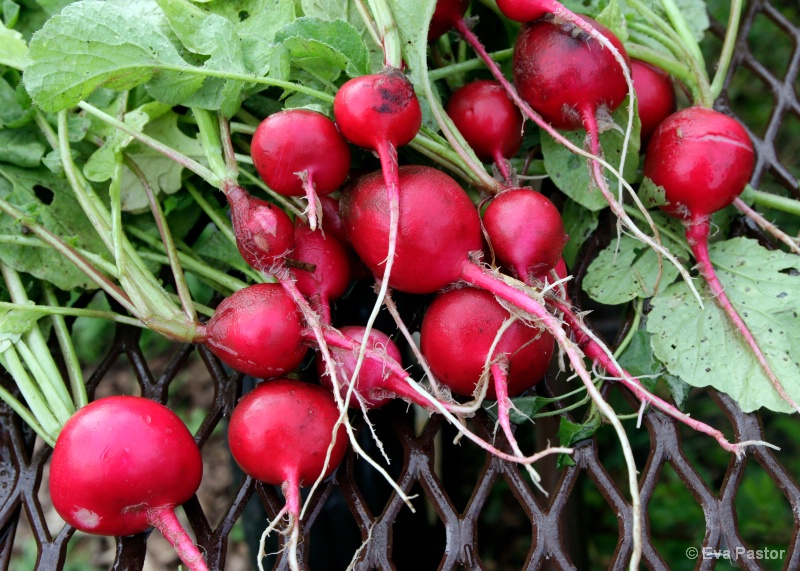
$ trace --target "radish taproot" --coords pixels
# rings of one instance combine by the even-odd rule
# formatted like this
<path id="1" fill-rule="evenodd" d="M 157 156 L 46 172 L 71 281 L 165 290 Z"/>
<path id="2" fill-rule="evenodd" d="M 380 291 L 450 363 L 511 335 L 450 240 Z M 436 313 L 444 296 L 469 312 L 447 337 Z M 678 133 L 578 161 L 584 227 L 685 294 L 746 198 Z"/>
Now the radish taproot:
<path id="1" fill-rule="evenodd" d="M 55 509 L 68 524 L 83 532 L 101 535 L 125 536 L 139 533 L 155 526 L 175 548 L 181 560 L 191 571 L 208 571 L 199 551 L 180 524 L 174 512 L 175 507 L 188 501 L 196 492 L 200 484 L 203 467 L 199 449 L 188 429 L 178 417 L 166 407 L 147 398 L 128 396 L 112 396 L 95 401 L 78 410 L 64 425 L 54 447 L 50 470 L 50 493 Z"/>
<path id="2" fill-rule="evenodd" d="M 697 262 L 699 270 L 711 291 L 713 299 L 727 315 L 753 353 L 766 376 L 782 399 L 800 413 L 800 407 L 788 394 L 774 372 L 758 343 L 730 301 L 713 268 L 708 249 L 711 214 L 733 203 L 743 191 L 752 174 L 755 161 L 753 145 L 747 132 L 738 121 L 719 112 L 701 107 L 691 107 L 673 114 L 661 123 L 650 141 L 645 159 L 644 174 L 663 189 L 667 203 L 660 208 L 684 223 L 687 239 Z"/>
<path id="3" fill-rule="evenodd" d="M 301 508 L 300 488 L 331 475 L 341 462 L 347 449 L 348 439 L 343 425 L 338 425 L 339 411 L 331 393 L 322 387 L 291 379 L 276 379 L 263 382 L 242 398 L 231 415 L 228 431 L 228 442 L 232 456 L 244 473 L 261 482 L 282 488 L 286 503 L 264 535 L 281 520 L 285 513 L 289 516 L 289 536 L 287 554 L 290 569 L 299 570 L 297 554 Z M 263 559 L 263 535 L 258 560 Z"/>
<path id="4" fill-rule="evenodd" d="M 465 85 L 454 92 L 448 102 L 446 112 L 481 161 L 493 161 L 506 181 L 511 178 L 507 160 L 516 154 L 522 144 L 523 134 L 523 118 L 519 110 L 498 82 L 486 80 L 478 80 Z"/>
<path id="5" fill-rule="evenodd" d="M 232 186 L 226 193 L 231 212 L 231 219 L 238 250 L 247 263 L 257 270 L 268 273 L 282 266 L 285 258 L 294 247 L 294 227 L 288 215 L 275 205 L 252 196 L 241 186 Z"/>
<path id="6" fill-rule="evenodd" d="M 263 283 L 249 286 L 236 292 L 221 302 L 205 327 L 206 345 L 224 362 L 238 371 L 259 378 L 271 378 L 281 376 L 293 370 L 302 362 L 307 350 L 303 342 L 304 324 L 293 300 L 285 292 L 281 284 Z"/>
<path id="7" fill-rule="evenodd" d="M 307 109 L 289 109 L 272 114 L 262 121 L 253 135 L 251 146 L 251 155 L 257 171 L 266 184 L 275 191 L 285 196 L 306 196 L 308 203 L 308 217 L 312 229 L 316 229 L 318 206 L 317 195 L 326 195 L 338 189 L 348 177 L 350 166 L 350 150 L 333 121 L 321 114 Z"/>

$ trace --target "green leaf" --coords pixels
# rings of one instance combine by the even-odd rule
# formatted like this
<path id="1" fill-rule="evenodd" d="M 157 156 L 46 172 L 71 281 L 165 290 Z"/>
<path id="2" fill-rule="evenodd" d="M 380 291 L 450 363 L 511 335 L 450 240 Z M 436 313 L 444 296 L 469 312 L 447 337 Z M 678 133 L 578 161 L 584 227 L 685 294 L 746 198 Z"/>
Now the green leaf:
<path id="1" fill-rule="evenodd" d="M 21 70 L 25 67 L 27 61 L 26 56 L 28 48 L 20 32 L 6 28 L 0 21 L 0 64 Z"/>
<path id="2" fill-rule="evenodd" d="M 303 12 L 306 16 L 328 21 L 343 20 L 347 22 L 357 29 L 363 41 L 370 51 L 370 71 L 374 73 L 383 68 L 383 54 L 380 46 L 376 45 L 358 9 L 358 3 L 354 0 L 301 0 Z"/>
<path id="3" fill-rule="evenodd" d="M 578 424 L 573 422 L 562 416 L 560 419 L 558 434 L 560 445 L 564 447 L 570 447 L 581 441 L 592 437 L 601 425 L 599 414 L 591 414 L 586 423 Z M 570 456 L 564 454 L 560 454 L 557 463 L 558 467 L 575 464 Z"/>
<path id="4" fill-rule="evenodd" d="M 226 271 L 230 268 L 241 271 L 247 271 L 249 267 L 242 257 L 237 248 L 215 225 L 209 224 L 203 231 L 198 239 L 193 246 L 193 250 L 196 252 L 213 267 L 220 270 Z"/>
<path id="5" fill-rule="evenodd" d="M 23 167 L 30 168 L 38 166 L 45 153 L 46 149 L 45 145 L 38 134 L 38 130 L 27 127 L 17 129 L 10 129 L 0 130 L 0 161 L 9 163 Z"/>
<path id="6" fill-rule="evenodd" d="M 14 343 L 20 339 L 21 335 L 31 330 L 35 325 L 38 319 L 42 316 L 42 312 L 31 311 L 20 309 L 8 309 L 0 308 L 0 353 L 4 352 L 8 347 L 8 343 Z M 29 305 L 35 305 L 32 301 Z"/>
<path id="7" fill-rule="evenodd" d="M 19 16 L 20 8 L 19 4 L 18 4 L 12 0 L 3 0 L 2 7 L 2 18 L 7 28 L 13 28 L 16 24 Z"/>
<path id="8" fill-rule="evenodd" d="M 589 210 L 600 211 L 609 205 L 595 184 L 590 172 L 590 167 L 586 159 L 573 153 L 550 136 L 542 132 L 542 150 L 545 168 L 555 185 L 568 196 Z M 606 131 L 600 135 L 600 142 L 607 162 L 616 168 L 619 166 L 624 134 L 615 128 Z M 626 180 L 635 180 L 639 159 L 639 154 L 641 124 L 637 115 L 634 120 L 634 127 L 630 138 L 624 173 Z M 564 131 L 560 133 L 578 147 L 583 149 L 586 136 L 585 130 Z M 627 126 L 627 98 L 612 116 L 617 125 Z M 607 181 L 612 192 L 616 196 L 617 182 L 614 177 Z"/>
<path id="9" fill-rule="evenodd" d="M 342 20 L 327 21 L 309 17 L 302 17 L 282 28 L 276 35 L 275 42 L 282 43 L 291 55 L 293 64 L 319 77 L 328 77 L 330 81 L 336 80 L 339 71 L 343 71 L 350 77 L 355 77 L 369 73 L 369 51 L 358 30 L 346 21 Z"/>
<path id="10" fill-rule="evenodd" d="M 628 302 L 636 298 L 645 298 L 654 296 L 659 267 L 656 252 L 635 238 L 623 235 L 619 242 L 615 240 L 598 255 L 591 263 L 582 284 L 583 288 L 593 300 L 608 305 L 616 305 Z M 674 265 L 662 261 L 662 272 L 659 288 L 662 292 L 679 275 Z M 670 251 L 675 251 L 675 245 L 662 237 L 662 242 Z"/>
<path id="11" fill-rule="evenodd" d="M 652 335 L 651 342 L 655 355 L 666 365 L 669 372 L 696 387 L 711 386 L 730 395 L 746 413 L 763 407 L 780 412 L 791 412 L 791 408 L 777 395 L 746 344 L 730 323 L 725 313 L 709 298 L 702 313 L 685 284 L 680 281 L 652 300 L 652 309 L 647 322 L 647 329 Z M 710 254 L 720 280 L 732 303 L 750 329 L 777 376 L 790 396 L 796 400 L 800 399 L 800 274 L 800 258 L 778 251 L 768 251 L 753 240 L 737 238 L 711 245 Z"/>
<path id="12" fill-rule="evenodd" d="M 611 0 L 605 8 L 598 15 L 596 20 L 608 28 L 622 43 L 628 40 L 627 22 L 619 1 L 617 0 Z"/>
<path id="13" fill-rule="evenodd" d="M 647 177 L 644 177 L 637 193 L 644 206 L 649 209 L 657 207 L 668 203 L 665 196 L 665 191 L 663 187 L 655 185 L 652 180 Z"/>
<path id="14" fill-rule="evenodd" d="M 150 91 L 158 99 L 169 104 L 180 103 L 202 86 L 203 76 L 184 72 L 192 68 L 180 55 L 177 49 L 163 32 L 147 18 L 143 18 L 116 4 L 91 0 L 85 0 L 66 6 L 59 15 L 53 17 L 33 36 L 29 53 L 30 62 L 24 74 L 25 85 L 34 102 L 45 111 L 54 112 L 73 106 L 86 97 L 96 88 L 102 86 L 117 90 L 125 90 L 153 79 Z"/>
<path id="15" fill-rule="evenodd" d="M 663 364 L 655 358 L 650 343 L 650 334 L 645 330 L 640 329 L 633 333 L 630 343 L 618 360 L 619 365 L 633 376 L 638 378 L 645 386 L 651 393 L 655 386 L 659 376 L 664 370 Z"/>
<path id="16" fill-rule="evenodd" d="M 586 209 L 573 200 L 566 199 L 562 214 L 562 218 L 565 232 L 569 236 L 569 240 L 563 250 L 562 255 L 568 267 L 572 267 L 584 242 L 588 239 L 598 226 L 599 220 L 599 216 L 597 212 Z"/>
<path id="17" fill-rule="evenodd" d="M 0 163 L 0 197 L 17 206 L 40 224 L 72 245 L 98 253 L 107 251 L 80 207 L 71 189 L 64 179 L 43 168 L 35 169 L 22 169 Z M 64 290 L 80 289 L 96 289 L 96 285 L 62 255 L 49 247 L 31 247 L 11 245 L 4 245 L 0 250 L 0 260 L 20 272 L 26 272 L 36 277 L 47 281 Z M 0 217 L 0 232 L 13 235 L 20 233 L 20 227 L 9 217 Z M 45 197 L 45 203 L 37 197 L 37 192 Z"/>
<path id="18" fill-rule="evenodd" d="M 29 107 L 24 107 L 18 100 L 16 90 L 7 82 L 0 77 L 0 129 L 5 128 L 16 128 L 21 127 L 29 123 L 33 120 L 35 114 L 33 109 Z"/>

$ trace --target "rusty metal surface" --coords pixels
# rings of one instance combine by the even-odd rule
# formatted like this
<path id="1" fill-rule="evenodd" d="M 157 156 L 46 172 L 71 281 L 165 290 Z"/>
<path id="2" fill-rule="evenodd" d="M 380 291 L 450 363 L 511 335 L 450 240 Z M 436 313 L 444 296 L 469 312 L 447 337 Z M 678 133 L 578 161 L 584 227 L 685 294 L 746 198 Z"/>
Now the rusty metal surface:
<path id="1" fill-rule="evenodd" d="M 322 543 L 359 543 L 368 539 L 355 569 L 488 569 L 481 554 L 491 540 L 512 545 L 514 537 L 492 532 L 482 521 L 493 490 L 502 485 L 504 501 L 518 504 L 521 514 L 520 530 L 530 525 L 525 569 L 561 569 L 588 568 L 580 537 L 592 523 L 583 521 L 575 506 L 582 479 L 588 478 L 618 519 L 617 544 L 608 560 L 610 569 L 624 569 L 631 552 L 632 513 L 627 491 L 604 464 L 604 456 L 594 438 L 577 445 L 573 466 L 543 468 L 548 496 L 532 488 L 521 471 L 466 444 L 451 445 L 453 431 L 438 418 L 430 419 L 418 435 L 413 416 L 402 406 L 390 405 L 373 416 L 374 425 L 395 461 L 390 470 L 405 491 L 423 494 L 415 502 L 418 513 L 412 516 L 401 500 L 366 470 L 351 451 L 332 479 L 318 489 L 303 524 L 304 540 L 300 546 L 302 561 L 315 570 L 340 568 L 323 562 L 332 548 L 321 555 L 323 564 L 313 563 L 315 548 Z M 705 519 L 705 534 L 697 548 L 750 548 L 740 534 L 735 498 L 749 463 L 758 463 L 784 495 L 794 515 L 795 527 L 781 567 L 800 570 L 800 488 L 770 449 L 752 447 L 743 459 L 731 458 L 720 485 L 710 485 L 684 454 L 680 428 L 663 414 L 650 410 L 644 416 L 644 429 L 649 433 L 649 445 L 637 450 L 643 514 L 649 532 L 648 511 L 665 466 L 669 465 L 693 496 Z M 795 90 L 800 62 L 800 28 L 786 20 L 770 1 L 749 2 L 727 87 L 741 65 L 767 83 L 773 95 L 773 111 L 764 137 L 753 135 L 759 156 L 753 182 L 758 184 L 767 172 L 797 194 L 798 182 L 788 167 L 780 162 L 775 143 L 782 121 L 790 114 L 800 119 L 800 107 Z M 24 511 L 38 546 L 37 570 L 50 571 L 64 567 L 73 528 L 49 529 L 37 494 L 50 453 L 47 447 L 33 450 L 34 438 L 6 406 L 0 404 L 0 568 L 9 569 L 11 549 L 20 515 Z M 195 436 L 199 446 L 205 445 L 215 430 L 223 426 L 242 390 L 242 376 L 228 373 L 207 349 L 188 346 L 178 347 L 159 375 L 153 373 L 142 350 L 139 330 L 119 324 L 109 350 L 89 379 L 90 395 L 118 362 L 127 359 L 144 396 L 169 404 L 169 387 L 186 366 L 195 350 L 213 383 L 214 397 Z M 271 519 L 283 505 L 279 491 L 242 476 L 228 494 L 228 508 L 218 521 L 210 521 L 196 497 L 182 507 L 212 569 L 224 569 L 231 531 L 254 497 Z M 794 52 L 785 75 L 776 79 L 752 54 L 746 38 L 756 17 L 767 17 L 794 43 Z M 713 400 L 730 422 L 736 440 L 766 440 L 759 415 L 743 414 L 728 397 L 712 392 Z M 148 533 L 116 540 L 116 555 L 112 570 L 142 570 Z M 643 559 L 647 567 L 663 571 L 672 568 L 646 532 Z M 479 414 L 472 425 L 484 438 L 491 438 L 495 429 L 487 415 Z M 585 263 L 603 243 L 598 236 L 581 253 Z M 475 470 L 463 479 L 459 462 L 471 454 Z M 696 569 L 713 569 L 718 562 L 697 558 Z M 742 559 L 738 564 L 746 569 L 761 569 L 759 561 Z M 332 535 L 338 527 L 350 529 L 352 535 L 341 540 Z M 420 552 L 421 560 L 412 563 L 407 552 L 410 544 Z M 543 421 L 536 438 L 543 445 L 549 425 Z M 557 391 L 546 383 L 536 389 L 548 396 Z M 278 557 L 274 569 L 287 570 L 287 563 Z M 722 97 L 718 107 L 730 112 L 728 98 Z M 578 263 L 575 272 L 579 279 L 587 264 Z M 617 393 L 618 388 L 606 386 L 606 394 Z M 11 388 L 11 380 L 2 376 L 2 384 Z M 502 447 L 501 435 L 494 439 Z M 704 445 L 716 446 L 710 439 Z"/>

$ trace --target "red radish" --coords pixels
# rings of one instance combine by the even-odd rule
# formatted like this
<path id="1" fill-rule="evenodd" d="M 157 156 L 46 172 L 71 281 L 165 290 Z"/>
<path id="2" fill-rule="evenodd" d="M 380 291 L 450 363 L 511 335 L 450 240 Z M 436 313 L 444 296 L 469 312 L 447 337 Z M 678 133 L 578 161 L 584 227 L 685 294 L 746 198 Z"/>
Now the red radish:
<path id="1" fill-rule="evenodd" d="M 165 406 L 145 398 L 129 396 L 114 396 L 98 400 L 80 409 L 65 424 L 54 446 L 50 472 L 50 493 L 55 509 L 67 523 L 81 531 L 98 535 L 125 536 L 139 533 L 156 526 L 175 548 L 183 563 L 192 571 L 208 571 L 203 557 L 181 526 L 174 512 L 175 506 L 187 502 L 199 488 L 203 467 L 200 452 L 190 432 L 179 418 Z"/>
<path id="2" fill-rule="evenodd" d="M 721 113 L 701 107 L 691 107 L 671 115 L 658 127 L 649 144 L 643 173 L 664 190 L 667 205 L 661 206 L 667 213 L 682 220 L 686 228 L 686 235 L 698 264 L 698 268 L 710 288 L 714 300 L 724 310 L 735 327 L 742 335 L 778 394 L 799 413 L 800 408 L 786 392 L 749 329 L 731 303 L 713 268 L 708 251 L 708 242 L 711 214 L 731 204 L 742 193 L 752 174 L 755 160 L 752 143 L 746 131 L 738 121 Z"/>
<path id="3" fill-rule="evenodd" d="M 252 196 L 243 187 L 233 186 L 228 191 L 226 196 L 231 209 L 231 218 L 239 252 L 250 266 L 265 273 L 271 273 L 274 269 L 283 265 L 284 259 L 293 248 L 294 240 L 294 228 L 290 218 L 279 207 Z"/>
<path id="4" fill-rule="evenodd" d="M 447 291 L 438 295 L 425 314 L 421 329 L 421 349 L 437 379 L 457 394 L 471 397 L 483 372 L 490 349 L 502 324 L 511 315 L 489 292 L 473 288 L 464 288 Z M 508 360 L 507 392 L 509 396 L 515 396 L 527 390 L 542 379 L 549 365 L 554 349 L 554 341 L 552 335 L 516 320 L 503 334 L 492 355 L 492 361 L 502 355 Z M 496 399 L 497 395 L 494 384 L 489 384 L 486 396 L 490 399 Z"/>
<path id="5" fill-rule="evenodd" d="M 290 379 L 277 379 L 261 383 L 242 398 L 231 415 L 228 432 L 229 449 L 236 462 L 246 474 L 264 483 L 281 487 L 287 504 L 275 520 L 276 524 L 285 512 L 289 514 L 291 533 L 288 552 L 290 568 L 299 569 L 296 553 L 301 505 L 300 487 L 330 476 L 340 463 L 347 449 L 348 440 L 344 425 L 337 426 L 339 412 L 331 392 L 321 387 Z"/>
<path id="6" fill-rule="evenodd" d="M 393 288 L 410 293 L 432 293 L 460 279 L 462 265 L 467 262 L 470 252 L 482 250 L 482 241 L 479 217 L 471 201 L 455 180 L 438 170 L 422 166 L 402 166 L 398 173 L 402 200 L 397 239 L 396 258 L 389 284 Z M 358 179 L 345 190 L 341 203 L 341 211 L 350 240 L 359 256 L 375 275 L 380 275 L 386 262 L 387 238 L 389 224 L 386 186 L 380 173 L 376 172 Z"/>
<path id="7" fill-rule="evenodd" d="M 316 195 L 325 195 L 337 190 L 344 182 L 348 175 L 350 167 L 350 150 L 332 120 L 317 112 L 301 109 L 289 109 L 268 116 L 257 128 L 252 140 L 251 155 L 259 175 L 270 188 L 285 196 L 306 196 L 309 204 L 309 222 L 314 230 L 316 227 Z"/>
<path id="8" fill-rule="evenodd" d="M 345 293 L 350 282 L 350 262 L 346 249 L 332 234 L 324 235 L 317 231 L 312 231 L 307 224 L 300 222 L 295 227 L 295 248 L 293 254 L 294 260 L 313 266 L 313 270 L 298 268 L 293 271 L 297 287 L 301 293 L 310 299 L 325 323 L 330 323 L 330 300 L 339 298 Z"/>
<path id="9" fill-rule="evenodd" d="M 222 302 L 206 325 L 207 346 L 224 362 L 238 371 L 260 378 L 271 378 L 283 375 L 293 370 L 302 362 L 307 350 L 303 343 L 303 324 L 295 304 L 280 284 L 264 283 L 249 286 L 236 292 Z"/>
<path id="10" fill-rule="evenodd" d="M 520 112 L 501 85 L 495 81 L 482 80 L 472 82 L 455 91 L 448 102 L 446 110 L 456 126 L 479 158 L 483 161 L 494 161 L 504 178 L 508 180 L 510 175 L 506 159 L 510 158 L 516 154 L 522 144 L 523 132 L 523 118 Z"/>
<path id="11" fill-rule="evenodd" d="M 577 129 L 583 126 L 593 135 L 590 122 L 596 121 L 597 112 L 603 107 L 612 113 L 628 95 L 622 67 L 617 63 L 610 51 L 602 49 L 597 42 L 568 24 L 559 25 L 547 20 L 539 20 L 523 27 L 517 40 L 514 52 L 514 82 L 521 96 L 546 120 L 558 129 Z M 621 43 L 608 29 L 590 19 L 591 24 L 613 44 L 628 62 L 627 55 Z"/>
<path id="12" fill-rule="evenodd" d="M 555 11 L 556 5 L 561 3 L 550 0 L 497 0 L 497 5 L 502 14 L 508 18 L 515 21 L 524 23 L 537 20 Z"/>
<path id="13" fill-rule="evenodd" d="M 674 88 L 669 75 L 661 69 L 640 60 L 631 59 L 631 72 L 637 96 L 639 116 L 641 123 L 641 140 L 644 148 L 660 123 L 675 111 L 677 106 Z"/>
<path id="14" fill-rule="evenodd" d="M 404 380 L 396 378 L 396 373 L 392 373 L 383 362 L 376 359 L 369 359 L 362 365 L 355 388 L 368 408 L 377 408 L 387 403 L 399 394 L 404 396 L 407 391 L 407 384 Z M 332 355 L 337 364 L 337 372 L 341 387 L 342 398 L 344 399 L 357 362 L 357 354 L 351 350 L 336 348 L 332 350 Z M 401 363 L 402 359 L 400 351 L 388 335 L 375 329 L 370 329 L 368 348 L 378 352 L 385 352 L 387 356 L 396 362 Z M 340 329 L 341 333 L 360 344 L 363 339 L 366 328 L 361 326 L 345 326 Z M 321 383 L 329 389 L 334 387 L 326 371 L 324 362 L 318 355 L 316 362 L 317 369 Z M 352 408 L 359 408 L 359 401 L 354 396 L 349 403 Z M 416 400 L 420 400 L 417 394 Z"/>
<path id="15" fill-rule="evenodd" d="M 546 274 L 556 267 L 568 238 L 564 231 L 560 214 L 550 200 L 540 193 L 529 189 L 512 189 L 501 193 L 494 198 L 484 213 L 483 223 L 495 255 L 500 265 L 513 269 L 520 281 L 527 282 L 530 276 L 540 276 Z"/>
<path id="16" fill-rule="evenodd" d="M 432 17 L 428 33 L 428 41 L 431 42 L 437 39 L 455 26 L 457 22 L 463 19 L 464 15 L 470 4 L 470 0 L 438 0 Z"/>

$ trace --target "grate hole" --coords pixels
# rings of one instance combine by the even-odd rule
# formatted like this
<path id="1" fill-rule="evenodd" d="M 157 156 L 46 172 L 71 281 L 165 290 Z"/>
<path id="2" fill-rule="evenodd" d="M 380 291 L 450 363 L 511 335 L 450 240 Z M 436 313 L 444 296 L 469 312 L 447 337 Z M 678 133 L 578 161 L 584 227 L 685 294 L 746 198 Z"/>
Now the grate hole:
<path id="1" fill-rule="evenodd" d="M 796 178 L 800 178 L 800 120 L 795 114 L 787 113 L 782 119 L 781 125 L 775 140 L 775 150 L 779 160 L 791 173 Z"/>
<path id="2" fill-rule="evenodd" d="M 786 75 L 791 59 L 794 46 L 790 37 L 774 21 L 763 14 L 759 14 L 755 18 L 748 37 L 748 46 L 753 56 L 774 76 L 781 79 Z M 763 38 L 769 38 L 770 42 L 764 42 Z"/>
<path id="3" fill-rule="evenodd" d="M 764 138 L 771 114 L 774 106 L 768 104 L 765 94 L 770 93 L 770 88 L 762 79 L 744 66 L 740 66 L 736 71 L 732 79 L 730 92 L 731 96 L 731 107 L 735 114 L 760 138 Z"/>
<path id="4" fill-rule="evenodd" d="M 532 523 L 504 478 L 499 478 L 494 484 L 484 507 L 479 516 L 478 531 L 478 553 L 487 569 L 522 569 L 532 545 Z"/>
<path id="5" fill-rule="evenodd" d="M 785 549 L 792 539 L 793 526 L 793 517 L 791 508 L 786 498 L 770 477 L 757 462 L 751 461 L 747 464 L 737 492 L 735 502 L 739 532 L 745 545 L 752 549 Z M 783 558 L 779 561 L 765 561 L 767 568 L 780 568 Z"/>
<path id="6" fill-rule="evenodd" d="M 400 510 L 393 525 L 393 536 L 392 559 L 398 569 L 436 569 L 445 554 L 446 536 L 444 525 L 425 492 L 417 481 L 412 488 L 410 495 L 419 495 L 419 499 L 415 500 L 416 513 L 412 513 L 409 509 L 405 508 Z M 420 540 L 421 536 L 425 538 L 424 542 Z M 426 501 L 419 501 L 426 497 Z"/>
<path id="7" fill-rule="evenodd" d="M 687 548 L 701 548 L 706 528 L 703 511 L 692 494 L 669 463 L 665 463 L 651 500 L 648 505 L 648 516 L 652 541 L 656 549 L 673 570 L 693 569 L 696 562 L 686 557 Z"/>

